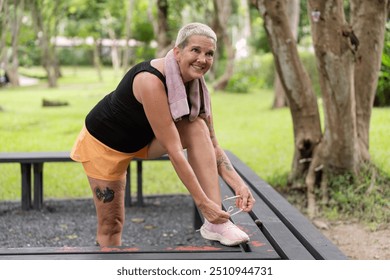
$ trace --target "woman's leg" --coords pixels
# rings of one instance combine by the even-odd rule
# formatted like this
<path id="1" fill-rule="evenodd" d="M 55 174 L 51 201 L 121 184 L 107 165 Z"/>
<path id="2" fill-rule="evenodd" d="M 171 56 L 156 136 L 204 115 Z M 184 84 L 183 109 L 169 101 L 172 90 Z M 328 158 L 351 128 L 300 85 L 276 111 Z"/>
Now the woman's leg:
<path id="1" fill-rule="evenodd" d="M 188 160 L 194 171 L 204 191 L 209 198 L 219 205 L 221 205 L 221 198 L 218 177 L 218 172 L 215 151 L 210 136 L 209 130 L 205 123 L 201 118 L 197 118 L 193 123 L 186 120 L 179 121 L 176 125 L 178 129 L 183 147 L 187 149 Z M 230 221 L 222 224 L 212 224 L 206 221 L 200 230 L 201 234 L 205 239 L 218 241 L 227 246 L 234 246 L 241 243 L 249 241 L 249 236 L 241 230 Z M 161 145 L 155 139 L 149 147 L 149 152 L 148 157 L 158 157 L 166 153 Z"/>
<path id="2" fill-rule="evenodd" d="M 209 130 L 204 120 L 199 117 L 195 121 L 191 122 L 188 120 L 182 120 L 177 123 L 177 127 L 181 138 L 182 144 L 187 150 L 188 160 L 194 171 L 204 191 L 209 198 L 219 205 L 221 205 L 221 198 L 218 177 L 218 172 L 215 151 L 210 136 Z"/>
<path id="3" fill-rule="evenodd" d="M 116 181 L 106 181 L 88 177 L 88 179 L 93 195 L 97 216 L 97 233 L 96 240 L 100 246 L 121 246 L 121 238 L 125 216 L 124 205 L 125 179 Z"/>
<path id="4" fill-rule="evenodd" d="M 191 122 L 185 119 L 179 121 L 176 125 L 180 135 L 183 148 L 187 149 L 187 154 L 189 162 L 193 169 L 204 191 L 208 197 L 219 205 L 221 205 L 221 201 L 218 178 L 218 173 L 214 148 L 210 138 L 209 130 L 206 125 L 203 119 L 197 118 L 195 121 Z M 156 158 L 167 153 L 166 151 L 156 139 L 154 139 L 149 146 L 147 158 Z"/>

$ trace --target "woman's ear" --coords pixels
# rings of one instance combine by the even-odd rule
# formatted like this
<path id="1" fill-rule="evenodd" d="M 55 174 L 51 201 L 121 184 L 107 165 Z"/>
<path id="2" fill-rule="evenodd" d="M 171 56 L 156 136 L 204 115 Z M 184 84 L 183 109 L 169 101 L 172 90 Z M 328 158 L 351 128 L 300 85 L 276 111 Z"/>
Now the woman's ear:
<path id="1" fill-rule="evenodd" d="M 181 53 L 181 49 L 180 48 L 176 46 L 176 47 L 173 48 L 173 53 L 175 58 L 177 62 L 180 62 Z"/>

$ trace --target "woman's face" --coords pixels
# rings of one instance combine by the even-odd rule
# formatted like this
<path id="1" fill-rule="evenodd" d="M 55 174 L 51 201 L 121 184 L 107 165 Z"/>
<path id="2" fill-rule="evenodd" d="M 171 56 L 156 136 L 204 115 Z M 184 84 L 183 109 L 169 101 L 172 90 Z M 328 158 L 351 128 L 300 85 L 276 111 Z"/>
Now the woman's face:
<path id="1" fill-rule="evenodd" d="M 200 78 L 210 69 L 213 63 L 213 58 L 215 50 L 215 45 L 214 40 L 206 36 L 200 35 L 193 35 L 186 40 L 188 40 L 187 45 L 182 49 L 175 46 L 175 57 L 179 65 L 180 70 L 182 78 L 185 83 L 195 79 Z"/>

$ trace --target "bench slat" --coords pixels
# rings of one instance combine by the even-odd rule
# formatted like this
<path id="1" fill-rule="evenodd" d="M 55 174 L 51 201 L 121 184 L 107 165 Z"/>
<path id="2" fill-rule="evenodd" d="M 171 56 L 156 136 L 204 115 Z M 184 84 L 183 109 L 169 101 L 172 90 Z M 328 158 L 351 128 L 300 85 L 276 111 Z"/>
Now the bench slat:
<path id="1" fill-rule="evenodd" d="M 22 186 L 22 210 L 30 210 L 32 205 L 31 200 L 31 188 L 33 185 L 34 198 L 33 208 L 38 210 L 42 208 L 43 204 L 43 164 L 46 162 L 73 162 L 68 151 L 54 151 L 48 152 L 42 151 L 44 152 L 0 152 L 0 163 L 19 163 L 21 166 Z M 132 160 L 137 163 L 137 206 L 143 206 L 142 180 L 142 161 L 154 161 L 169 160 L 168 154 L 160 157 L 152 159 L 144 159 L 136 158 Z M 127 169 L 125 199 L 125 207 L 131 207 L 131 187 L 130 168 Z M 31 168 L 33 165 L 34 185 L 31 181 Z"/>
<path id="2" fill-rule="evenodd" d="M 0 259 L 6 259 L 10 260 L 15 259 L 37 259 L 41 260 L 50 259 L 71 259 L 75 260 L 92 259 L 154 259 L 214 259 L 218 260 L 237 259 L 251 259 L 255 260 L 264 259 L 261 254 L 249 252 L 245 252 L 239 247 L 229 247 L 216 243 L 213 245 L 201 246 L 179 246 L 165 247 L 161 246 L 153 247 L 142 246 L 132 247 L 123 246 L 115 247 L 61 247 L 21 248 L 0 249 Z"/>
<path id="3" fill-rule="evenodd" d="M 261 223 L 260 228 L 277 252 L 281 255 L 283 259 L 308 260 L 313 260 L 314 258 L 312 255 L 301 243 L 279 218 L 275 214 L 257 194 L 252 188 L 253 192 L 252 193 L 256 201 L 256 207 L 254 207 L 252 211 L 254 215 Z"/>
<path id="4" fill-rule="evenodd" d="M 56 162 L 69 162 L 73 160 L 70 157 L 70 152 L 65 151 L 63 152 L 6 152 L 0 153 L 0 162 L 5 163 L 9 163 L 13 162 L 20 163 L 33 163 Z"/>
<path id="5" fill-rule="evenodd" d="M 250 252 L 255 252 L 264 256 L 264 258 L 271 259 L 281 259 L 281 256 L 277 252 L 270 242 L 265 236 L 251 217 L 251 216 L 245 213 L 239 213 L 231 217 L 231 220 L 242 230 L 247 233 L 250 237 L 250 241 L 245 245 L 241 245 L 244 250 Z M 220 178 L 221 194 L 222 198 L 234 196 L 235 195 L 231 188 Z M 234 205 L 235 200 L 231 200 L 227 201 L 223 201 L 222 203 L 225 210 L 227 210 L 230 205 Z"/>
<path id="6" fill-rule="evenodd" d="M 162 260 L 166 259 L 171 260 L 261 260 L 256 253 L 251 254 L 239 252 L 148 252 L 142 252 L 138 253 L 130 252 L 126 254 L 114 253 L 94 253 L 88 254 L 84 253 L 74 254 L 50 254 L 32 255 L 34 254 L 26 255 L 0 255 L 0 260 Z"/>

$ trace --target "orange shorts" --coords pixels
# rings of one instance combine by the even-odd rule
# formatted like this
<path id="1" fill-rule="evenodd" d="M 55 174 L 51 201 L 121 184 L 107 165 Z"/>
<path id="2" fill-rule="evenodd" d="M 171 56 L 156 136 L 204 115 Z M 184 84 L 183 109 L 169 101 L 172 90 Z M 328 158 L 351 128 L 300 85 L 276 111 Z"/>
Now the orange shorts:
<path id="1" fill-rule="evenodd" d="M 110 181 L 121 180 L 126 176 L 127 168 L 131 160 L 136 157 L 139 158 L 146 158 L 148 153 L 148 146 L 146 146 L 140 150 L 134 153 L 125 153 L 117 151 L 107 146 L 92 136 L 84 126 L 79 135 L 72 149 L 70 156 L 74 161 L 81 162 L 86 174 L 92 178 Z"/>

